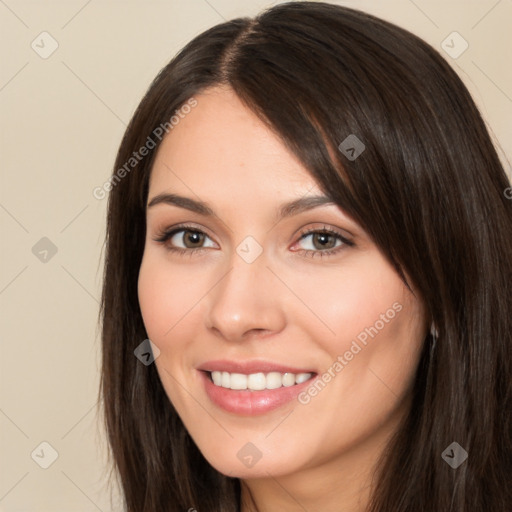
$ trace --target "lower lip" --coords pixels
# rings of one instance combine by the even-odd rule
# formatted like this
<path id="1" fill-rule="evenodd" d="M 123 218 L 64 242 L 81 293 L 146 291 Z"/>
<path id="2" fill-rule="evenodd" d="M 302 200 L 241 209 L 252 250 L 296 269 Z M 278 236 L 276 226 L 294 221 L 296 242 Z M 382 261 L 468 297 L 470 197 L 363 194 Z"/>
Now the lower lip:
<path id="1" fill-rule="evenodd" d="M 236 414 L 250 416 L 262 414 L 278 408 L 294 400 L 300 392 L 307 388 L 315 379 L 316 374 L 306 382 L 287 387 L 281 387 L 273 390 L 267 389 L 258 391 L 242 390 L 233 390 L 216 385 L 211 381 L 209 372 L 200 371 L 201 377 L 203 379 L 206 392 L 212 402 L 226 411 Z"/>

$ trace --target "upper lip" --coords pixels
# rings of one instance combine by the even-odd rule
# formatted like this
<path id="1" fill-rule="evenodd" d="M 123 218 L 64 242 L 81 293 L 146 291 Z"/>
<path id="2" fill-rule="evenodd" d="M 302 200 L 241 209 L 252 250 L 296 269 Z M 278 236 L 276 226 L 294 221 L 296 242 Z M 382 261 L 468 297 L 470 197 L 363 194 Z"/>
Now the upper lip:
<path id="1" fill-rule="evenodd" d="M 243 361 L 221 360 L 215 360 L 202 363 L 198 368 L 198 370 L 211 372 L 214 371 L 225 371 L 231 373 L 247 374 L 276 372 L 283 373 L 292 373 L 296 374 L 303 373 L 317 373 L 310 369 L 304 369 L 262 360 L 249 360 Z"/>

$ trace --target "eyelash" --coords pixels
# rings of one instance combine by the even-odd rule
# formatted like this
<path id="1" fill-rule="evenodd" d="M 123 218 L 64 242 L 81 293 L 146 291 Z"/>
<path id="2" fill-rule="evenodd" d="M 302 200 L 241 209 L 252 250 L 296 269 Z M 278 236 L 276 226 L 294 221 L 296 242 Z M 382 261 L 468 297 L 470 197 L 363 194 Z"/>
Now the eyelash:
<path id="1" fill-rule="evenodd" d="M 342 245 L 331 249 L 321 250 L 312 250 L 302 249 L 295 251 L 307 257 L 326 257 L 335 255 L 346 246 L 354 246 L 355 244 L 333 229 L 325 226 L 321 229 L 300 230 L 300 236 L 299 241 L 312 234 L 328 234 L 333 236 L 342 242 Z M 168 245 L 167 242 L 176 234 L 182 231 L 203 234 L 208 237 L 206 233 L 194 226 L 183 224 L 176 227 L 170 230 L 164 230 L 157 234 L 154 241 L 164 244 L 167 250 L 176 254 L 192 256 L 200 254 L 209 248 L 181 248 Z"/>

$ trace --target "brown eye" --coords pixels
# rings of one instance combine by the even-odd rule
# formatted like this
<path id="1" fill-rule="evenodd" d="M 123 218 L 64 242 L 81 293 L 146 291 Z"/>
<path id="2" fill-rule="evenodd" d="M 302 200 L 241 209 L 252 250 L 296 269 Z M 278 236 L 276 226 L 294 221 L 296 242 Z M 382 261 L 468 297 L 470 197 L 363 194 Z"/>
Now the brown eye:
<path id="1" fill-rule="evenodd" d="M 176 229 L 160 240 L 165 242 L 170 247 L 193 250 L 194 249 L 201 249 L 211 247 L 216 247 L 215 243 L 204 233 L 202 231 L 185 228 Z"/>
<path id="2" fill-rule="evenodd" d="M 205 234 L 197 231 L 182 230 L 182 231 L 178 233 L 183 233 L 181 236 L 182 242 L 186 248 L 194 248 L 201 247 L 204 242 Z"/>
<path id="3" fill-rule="evenodd" d="M 334 256 L 348 248 L 355 246 L 355 243 L 348 239 L 339 232 L 324 225 L 324 228 L 304 230 L 300 232 L 300 238 L 293 245 L 292 250 L 308 257 L 325 257 Z"/>
<path id="4" fill-rule="evenodd" d="M 326 251 L 334 249 L 344 244 L 345 240 L 340 235 L 323 231 L 314 231 L 309 233 L 304 234 L 298 243 L 300 248 L 307 251 Z"/>
<path id="5" fill-rule="evenodd" d="M 218 245 L 205 233 L 199 229 L 192 226 L 189 227 L 184 225 L 164 230 L 157 235 L 154 240 L 162 244 L 167 251 L 183 254 L 188 253 L 189 255 L 202 253 L 205 249 L 218 248 Z"/>
<path id="6" fill-rule="evenodd" d="M 315 248 L 320 250 L 325 249 L 330 249 L 336 247 L 336 238 L 334 235 L 327 233 L 322 233 L 312 233 L 312 239 L 313 245 Z"/>

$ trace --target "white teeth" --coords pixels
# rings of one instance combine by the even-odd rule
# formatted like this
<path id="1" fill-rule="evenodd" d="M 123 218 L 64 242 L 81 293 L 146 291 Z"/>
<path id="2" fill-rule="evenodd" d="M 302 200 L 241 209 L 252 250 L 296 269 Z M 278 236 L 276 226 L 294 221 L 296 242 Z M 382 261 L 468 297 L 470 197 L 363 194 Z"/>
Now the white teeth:
<path id="1" fill-rule="evenodd" d="M 211 373 L 212 378 L 215 385 L 220 386 L 222 385 L 222 373 L 218 371 L 216 371 Z"/>
<path id="2" fill-rule="evenodd" d="M 300 384 L 308 380 L 311 376 L 311 374 L 309 373 L 302 373 L 296 375 L 296 384 Z"/>
<path id="3" fill-rule="evenodd" d="M 285 373 L 282 378 L 282 382 L 283 386 L 288 387 L 293 385 L 296 383 L 295 380 L 295 374 L 291 373 Z"/>
<path id="4" fill-rule="evenodd" d="M 288 373 L 271 372 L 266 374 L 262 373 L 258 373 L 246 375 L 245 374 L 224 372 L 218 371 L 212 371 L 211 375 L 214 385 L 235 390 L 244 390 L 248 389 L 254 391 L 269 389 L 276 389 L 283 386 L 288 387 L 305 382 L 310 379 L 313 375 L 312 373 L 302 373 L 298 374 Z"/>
<path id="5" fill-rule="evenodd" d="M 282 386 L 282 377 L 280 373 L 278 372 L 272 372 L 267 374 L 266 379 L 266 388 L 269 389 L 276 389 Z"/>
<path id="6" fill-rule="evenodd" d="M 230 383 L 230 388 L 234 390 L 243 390 L 247 389 L 247 385 L 248 379 L 247 375 L 237 373 L 233 373 L 231 374 Z"/>
<path id="7" fill-rule="evenodd" d="M 265 374 L 261 373 L 257 373 L 255 374 L 251 374 L 248 376 L 247 383 L 247 387 L 248 389 L 257 390 L 261 390 L 265 389 L 266 385 L 266 379 Z"/>

